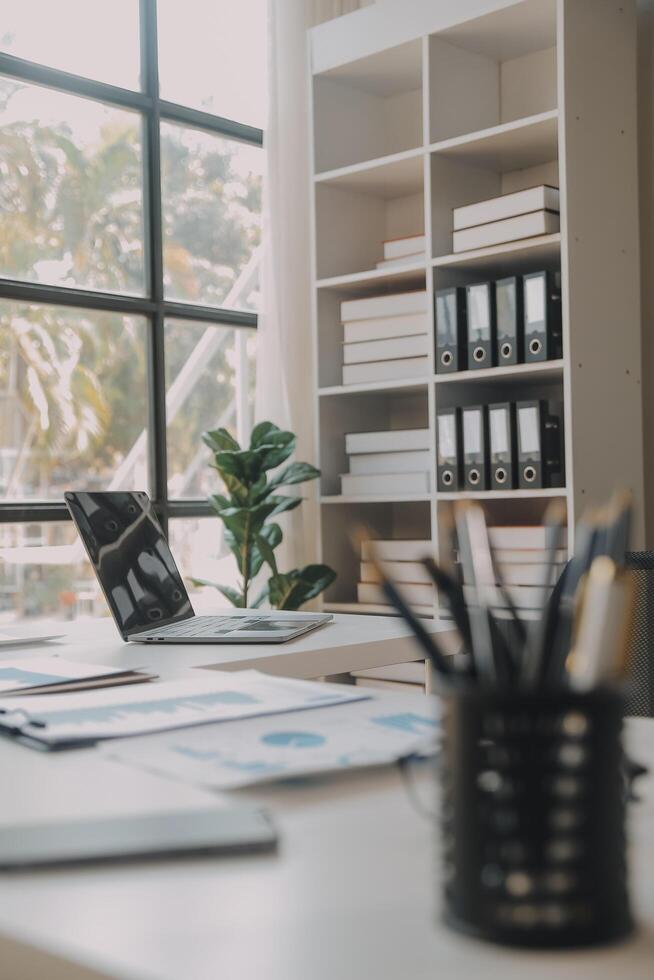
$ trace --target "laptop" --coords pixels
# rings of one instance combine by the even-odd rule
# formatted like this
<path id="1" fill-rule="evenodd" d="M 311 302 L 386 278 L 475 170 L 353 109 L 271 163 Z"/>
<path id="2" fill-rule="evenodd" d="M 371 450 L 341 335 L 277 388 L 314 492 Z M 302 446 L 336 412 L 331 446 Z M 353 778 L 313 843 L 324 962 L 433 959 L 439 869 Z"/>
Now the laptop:
<path id="1" fill-rule="evenodd" d="M 242 610 L 237 613 L 211 616 L 196 615 L 169 546 L 146 493 L 137 491 L 77 492 L 65 492 L 65 500 L 122 638 L 126 641 L 153 643 L 281 643 L 302 635 L 331 621 L 334 617 L 329 614 Z"/>

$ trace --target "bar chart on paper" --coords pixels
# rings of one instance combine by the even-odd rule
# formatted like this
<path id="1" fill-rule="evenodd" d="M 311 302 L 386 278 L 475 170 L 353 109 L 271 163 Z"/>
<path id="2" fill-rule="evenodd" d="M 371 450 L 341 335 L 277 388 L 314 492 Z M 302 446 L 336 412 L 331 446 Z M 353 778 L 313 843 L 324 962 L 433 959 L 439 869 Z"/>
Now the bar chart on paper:
<path id="1" fill-rule="evenodd" d="M 134 767 L 158 772 L 182 781 L 218 789 L 230 789 L 270 780 L 283 779 L 348 769 L 387 764 L 412 753 L 431 754 L 437 727 L 436 709 L 431 701 L 425 701 L 425 708 L 407 711 L 402 697 L 394 706 L 385 698 L 383 705 L 373 697 L 364 703 L 333 706 L 327 711 L 309 710 L 291 717 L 287 715 L 253 718 L 218 726 L 210 725 L 198 730 L 159 734 L 112 744 L 103 750 L 112 757 Z"/>
<path id="2" fill-rule="evenodd" d="M 0 703 L 1 725 L 48 744 L 130 736 L 206 723 L 293 711 L 365 699 L 367 695 L 358 689 L 268 676 L 255 671 L 242 671 L 205 678 L 157 683 L 145 691 L 94 692 L 54 695 L 45 700 L 36 696 L 15 697 Z"/>

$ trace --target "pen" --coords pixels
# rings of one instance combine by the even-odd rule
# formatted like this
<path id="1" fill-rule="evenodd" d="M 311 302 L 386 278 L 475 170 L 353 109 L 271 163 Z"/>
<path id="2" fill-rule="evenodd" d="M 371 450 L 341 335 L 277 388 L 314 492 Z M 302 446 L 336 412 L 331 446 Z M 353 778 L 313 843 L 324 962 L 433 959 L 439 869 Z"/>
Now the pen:
<path id="1" fill-rule="evenodd" d="M 588 690 L 604 680 L 614 677 L 623 672 L 626 662 L 628 629 L 633 598 L 631 584 L 624 575 L 620 574 L 616 563 L 605 554 L 594 559 L 588 574 L 573 648 L 566 661 L 566 669 L 570 675 L 573 686 L 581 690 Z"/>
<path id="2" fill-rule="evenodd" d="M 427 557 L 422 561 L 422 565 L 427 571 L 436 587 L 446 597 L 452 616 L 461 636 L 466 650 L 470 653 L 472 644 L 469 617 L 464 595 L 460 584 L 431 558 Z"/>
<path id="3" fill-rule="evenodd" d="M 546 511 L 544 524 L 547 550 L 544 565 L 544 573 L 542 579 L 543 594 L 547 595 L 545 590 L 552 588 L 550 595 L 545 599 L 541 617 L 532 624 L 532 628 L 528 631 L 525 653 L 521 667 L 521 685 L 532 688 L 538 685 L 542 676 L 544 662 L 549 648 L 553 640 L 553 631 L 559 604 L 560 590 L 555 596 L 553 580 L 557 554 L 562 546 L 567 514 L 567 507 L 560 499 L 551 502 Z"/>
<path id="4" fill-rule="evenodd" d="M 494 576 L 487 544 L 484 551 L 483 535 L 479 518 L 483 521 L 483 512 L 475 505 L 462 502 L 456 507 L 455 516 L 461 563 L 464 574 L 464 584 L 467 579 L 474 600 L 468 604 L 474 660 L 477 673 L 481 681 L 488 684 L 496 684 L 498 679 L 495 662 L 493 636 L 491 632 L 490 615 L 487 599 L 487 584 L 490 580 L 494 587 Z"/>
<path id="5" fill-rule="evenodd" d="M 575 552 L 566 569 L 563 584 L 552 612 L 554 619 L 552 640 L 545 651 L 546 659 L 543 665 L 542 676 L 547 683 L 557 685 L 565 680 L 565 663 L 570 649 L 575 609 L 574 605 L 581 579 L 590 567 L 600 533 L 599 516 L 596 510 L 582 520 L 576 529 Z"/>

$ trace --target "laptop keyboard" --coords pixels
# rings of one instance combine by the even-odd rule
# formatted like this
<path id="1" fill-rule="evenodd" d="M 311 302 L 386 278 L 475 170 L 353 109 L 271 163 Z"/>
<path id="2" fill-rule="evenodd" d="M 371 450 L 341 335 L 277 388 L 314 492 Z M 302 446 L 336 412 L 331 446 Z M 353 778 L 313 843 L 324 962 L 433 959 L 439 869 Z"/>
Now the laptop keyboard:
<path id="1" fill-rule="evenodd" d="M 235 617 L 199 616 L 192 619 L 168 625 L 158 630 L 150 630 L 158 635 L 191 637 L 212 636 L 223 636 L 253 621 L 251 618 Z"/>

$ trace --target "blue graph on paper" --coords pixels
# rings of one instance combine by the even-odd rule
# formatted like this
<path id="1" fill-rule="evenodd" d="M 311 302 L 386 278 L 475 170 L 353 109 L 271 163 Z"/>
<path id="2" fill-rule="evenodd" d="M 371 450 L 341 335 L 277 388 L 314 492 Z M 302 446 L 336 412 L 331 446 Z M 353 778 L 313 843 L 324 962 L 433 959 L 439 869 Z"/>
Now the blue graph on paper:
<path id="1" fill-rule="evenodd" d="M 185 697 L 174 697 L 157 700 L 103 706 L 74 708 L 65 710 L 39 711 L 37 720 L 50 724 L 78 724 L 119 722 L 135 716 L 142 717 L 151 714 L 165 714 L 173 716 L 184 709 L 206 709 L 221 705 L 243 705 L 260 703 L 260 699 L 241 691 L 224 691 L 222 692 L 190 695 Z"/>
<path id="2" fill-rule="evenodd" d="M 317 733 L 299 731 L 291 731 L 273 732 L 265 735 L 260 739 L 264 744 L 277 747 L 312 748 L 325 744 L 326 739 L 324 736 Z"/>
<path id="3" fill-rule="evenodd" d="M 381 716 L 371 719 L 376 724 L 389 729 L 418 734 L 425 734 L 425 732 L 435 729 L 437 725 L 436 720 L 430 717 L 419 715 L 413 712 L 407 712 L 391 715 Z"/>
<path id="4" fill-rule="evenodd" d="M 17 684 L 22 684 L 37 685 L 55 683 L 62 683 L 71 679 L 60 675 L 50 675 L 43 673 L 31 671 L 13 667 L 0 667 L 0 681 L 5 682 L 13 682 Z"/>

